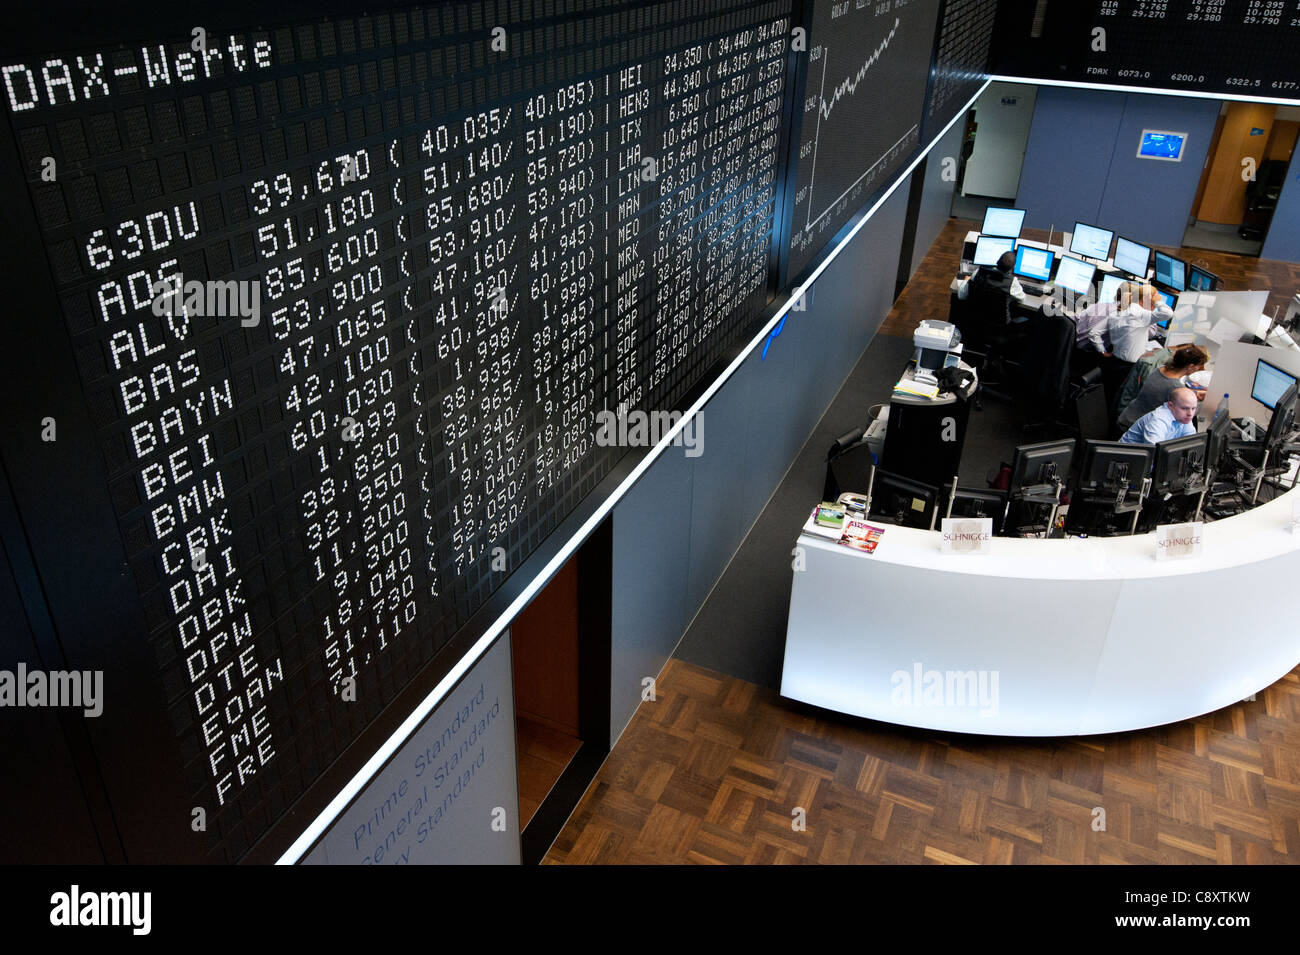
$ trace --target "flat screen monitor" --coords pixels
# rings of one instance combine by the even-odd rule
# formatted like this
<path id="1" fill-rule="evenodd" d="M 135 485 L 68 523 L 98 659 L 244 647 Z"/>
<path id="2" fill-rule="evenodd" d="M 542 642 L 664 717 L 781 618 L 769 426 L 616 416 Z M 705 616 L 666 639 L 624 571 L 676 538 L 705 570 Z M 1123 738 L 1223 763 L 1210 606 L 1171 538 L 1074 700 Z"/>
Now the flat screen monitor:
<path id="1" fill-rule="evenodd" d="M 1157 294 L 1161 300 L 1171 309 L 1176 308 L 1177 300 L 1177 296 L 1172 293 L 1157 289 Z M 1169 327 L 1169 318 L 1157 323 L 1159 328 L 1166 329 Z"/>
<path id="2" fill-rule="evenodd" d="M 1207 467 L 1210 436 L 1207 432 L 1189 435 L 1158 443 L 1155 448 L 1152 490 L 1152 495 L 1176 494 L 1199 482 L 1198 478 L 1203 475 Z"/>
<path id="3" fill-rule="evenodd" d="M 985 489 L 957 486 L 955 492 L 950 482 L 941 488 L 942 503 L 948 517 L 961 518 L 992 518 L 995 535 L 1000 532 L 1007 506 L 1007 496 L 1005 492 Z"/>
<path id="4" fill-rule="evenodd" d="M 1090 292 L 1096 270 L 1096 266 L 1068 256 L 1062 256 L 1057 271 L 1055 282 L 1056 286 L 1067 289 L 1081 296 Z"/>
<path id="5" fill-rule="evenodd" d="M 889 523 L 923 529 L 933 529 L 939 490 L 937 486 L 929 485 L 877 468 L 874 477 L 871 494 L 870 516 Z"/>
<path id="6" fill-rule="evenodd" d="M 1157 250 L 1154 254 L 1155 264 L 1155 280 L 1167 288 L 1180 292 L 1186 290 L 1186 263 L 1182 260 L 1166 254 Z"/>
<path id="7" fill-rule="evenodd" d="M 1110 250 L 1114 232 L 1082 223 L 1076 222 L 1070 245 L 1070 251 L 1077 255 L 1098 260 L 1108 260 L 1110 255 Z"/>
<path id="8" fill-rule="evenodd" d="M 1115 301 L 1120 287 L 1128 281 L 1124 276 L 1112 274 L 1105 274 L 1102 279 L 1098 294 L 1098 302 L 1106 303 Z"/>
<path id="9" fill-rule="evenodd" d="M 1298 378 L 1263 359 L 1259 358 L 1252 388 L 1252 398 L 1264 405 L 1272 411 L 1276 409 L 1279 400 L 1290 387 L 1296 384 Z"/>
<path id="10" fill-rule="evenodd" d="M 1080 476 L 1081 486 L 1091 489 L 1117 488 L 1122 485 L 1131 488 L 1138 487 L 1149 474 L 1155 449 L 1150 446 L 1090 439 L 1085 442 L 1083 461 Z"/>
<path id="11" fill-rule="evenodd" d="M 1296 421 L 1297 384 L 1292 382 L 1277 400 L 1271 416 L 1265 438 L 1265 447 L 1276 453 L 1282 441 L 1289 438 Z"/>
<path id="12" fill-rule="evenodd" d="M 1214 291 L 1218 288 L 1219 282 L 1218 276 L 1199 267 L 1193 265 L 1187 267 L 1186 276 L 1186 289 L 1201 291 Z"/>
<path id="13" fill-rule="evenodd" d="M 1137 243 L 1123 237 L 1117 237 L 1113 261 L 1116 268 L 1136 278 L 1145 279 L 1149 267 L 1151 251 L 1149 247 Z"/>
<path id="14" fill-rule="evenodd" d="M 1055 260 L 1055 254 L 1049 251 L 1029 246 L 1018 245 L 1016 249 L 1016 259 L 1014 271 L 1017 276 L 1044 282 L 1050 281 Z"/>
<path id="15" fill-rule="evenodd" d="M 1019 446 L 1015 451 L 1011 468 L 1010 489 L 1011 493 L 1031 487 L 1051 484 L 1054 478 L 1064 484 L 1068 479 L 1075 451 L 1075 440 L 1066 439 Z"/>
<path id="16" fill-rule="evenodd" d="M 990 207 L 986 211 L 981 234 L 1003 237 L 1019 238 L 1026 210 L 1018 209 Z"/>
<path id="17" fill-rule="evenodd" d="M 999 258 L 1005 253 L 1013 250 L 1015 243 L 1014 238 L 982 235 L 977 239 L 973 262 L 978 266 L 995 266 Z"/>
<path id="18" fill-rule="evenodd" d="M 1142 131 L 1136 157 L 1145 159 L 1176 162 L 1181 161 L 1188 133 L 1146 129 Z"/>
<path id="19" fill-rule="evenodd" d="M 1205 461 L 1207 469 L 1218 469 L 1219 464 L 1227 448 L 1229 438 L 1230 414 L 1228 405 L 1225 401 L 1217 410 L 1206 432 L 1208 439 L 1207 452 Z"/>

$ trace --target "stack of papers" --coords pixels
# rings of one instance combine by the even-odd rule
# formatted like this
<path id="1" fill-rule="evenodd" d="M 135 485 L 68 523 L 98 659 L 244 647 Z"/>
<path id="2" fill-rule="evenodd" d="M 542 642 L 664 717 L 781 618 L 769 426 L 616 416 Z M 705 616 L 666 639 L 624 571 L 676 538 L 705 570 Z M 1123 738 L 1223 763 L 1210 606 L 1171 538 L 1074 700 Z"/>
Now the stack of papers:
<path id="1" fill-rule="evenodd" d="M 897 383 L 894 390 L 894 394 L 899 395 L 932 399 L 938 397 L 940 387 L 936 384 L 929 384 L 918 382 L 912 379 L 904 378 Z"/>

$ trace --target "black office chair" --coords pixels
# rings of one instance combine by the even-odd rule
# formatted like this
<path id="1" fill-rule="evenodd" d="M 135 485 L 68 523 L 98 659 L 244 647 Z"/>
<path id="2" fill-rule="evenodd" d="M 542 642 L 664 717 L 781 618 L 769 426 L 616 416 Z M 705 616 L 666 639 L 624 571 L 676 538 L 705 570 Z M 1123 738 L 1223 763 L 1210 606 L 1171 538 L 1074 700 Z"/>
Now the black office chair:
<path id="1" fill-rule="evenodd" d="M 1073 414 L 1073 424 L 1078 437 L 1083 440 L 1103 440 L 1107 438 L 1111 428 L 1100 369 L 1094 369 L 1070 383 L 1070 404 Z"/>
<path id="2" fill-rule="evenodd" d="M 1013 336 L 1009 321 L 1011 299 L 1006 292 L 978 284 L 973 281 L 969 284 L 967 300 L 957 301 L 953 316 L 962 336 L 963 360 L 977 368 L 980 381 L 975 397 L 975 408 L 982 409 L 981 396 L 985 394 L 1007 401 L 1015 401 L 1010 391 L 1009 373 L 1007 352 Z"/>
<path id="3" fill-rule="evenodd" d="M 1033 443 L 1067 437 L 1086 440 L 1093 439 L 1104 440 L 1110 437 L 1111 424 L 1109 420 L 1100 369 L 1095 368 L 1080 376 L 1069 381 L 1065 399 L 1057 414 L 1048 420 L 1031 423 L 1021 429 L 1020 444 Z"/>
<path id="4" fill-rule="evenodd" d="M 1027 326 L 1026 346 L 1022 368 L 1022 393 L 1044 417 L 1054 416 L 1069 401 L 1070 355 L 1075 332 L 1073 321 L 1066 316 L 1051 314 L 1041 307 Z"/>

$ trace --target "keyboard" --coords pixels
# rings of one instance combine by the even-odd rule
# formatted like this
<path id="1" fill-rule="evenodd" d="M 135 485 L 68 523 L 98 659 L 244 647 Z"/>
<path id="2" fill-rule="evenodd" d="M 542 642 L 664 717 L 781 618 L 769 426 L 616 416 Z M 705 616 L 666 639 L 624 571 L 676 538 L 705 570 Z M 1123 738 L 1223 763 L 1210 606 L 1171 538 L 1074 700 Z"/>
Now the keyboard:
<path id="1" fill-rule="evenodd" d="M 1044 284 L 1021 278 L 1020 277 L 1019 281 L 1022 288 L 1027 294 L 1041 297 L 1049 294 L 1054 290 L 1054 285 L 1050 283 Z"/>

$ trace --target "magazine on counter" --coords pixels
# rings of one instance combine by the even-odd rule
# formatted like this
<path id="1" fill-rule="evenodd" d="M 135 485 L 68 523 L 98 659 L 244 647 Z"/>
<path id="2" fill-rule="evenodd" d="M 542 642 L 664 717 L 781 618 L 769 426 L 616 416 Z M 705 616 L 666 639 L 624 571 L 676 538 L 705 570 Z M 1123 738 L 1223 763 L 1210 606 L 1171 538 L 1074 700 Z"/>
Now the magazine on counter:
<path id="1" fill-rule="evenodd" d="M 884 528 L 877 527 L 855 519 L 846 520 L 844 531 L 839 541 L 840 544 L 868 553 L 873 553 L 884 533 Z"/>

